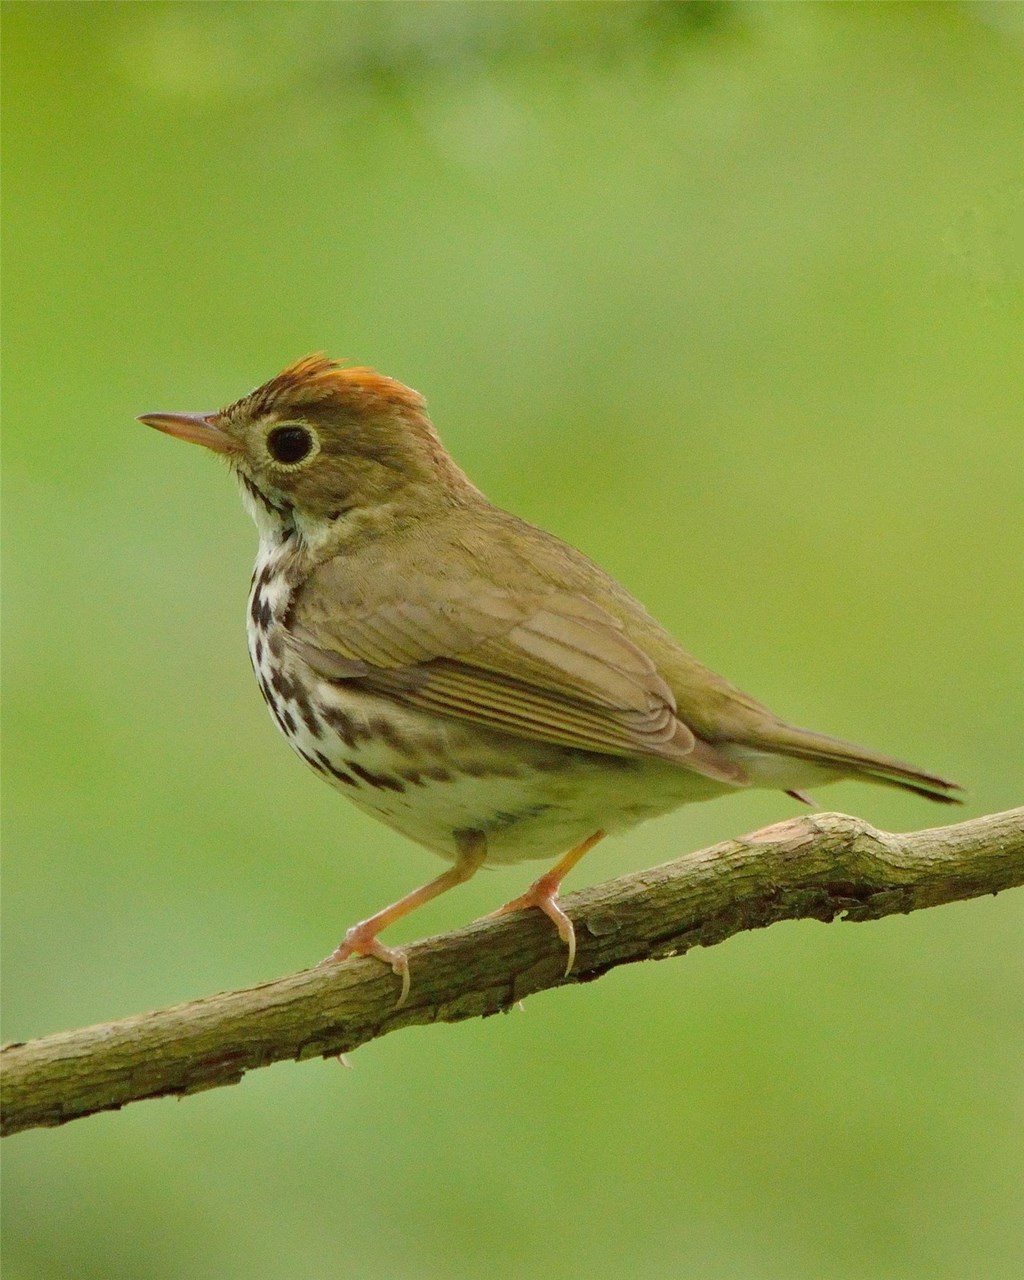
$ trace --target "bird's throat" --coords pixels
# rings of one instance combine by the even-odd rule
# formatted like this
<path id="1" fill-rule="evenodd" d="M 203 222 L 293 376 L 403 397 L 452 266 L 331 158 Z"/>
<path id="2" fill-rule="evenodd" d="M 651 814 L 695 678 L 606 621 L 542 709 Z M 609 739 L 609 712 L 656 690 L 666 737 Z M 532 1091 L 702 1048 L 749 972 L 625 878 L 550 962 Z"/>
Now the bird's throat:
<path id="1" fill-rule="evenodd" d="M 283 545 L 295 537 L 297 530 L 294 508 L 283 501 L 272 500 L 242 470 L 236 472 L 243 505 L 253 520 L 259 533 L 261 544 L 272 546 Z"/>

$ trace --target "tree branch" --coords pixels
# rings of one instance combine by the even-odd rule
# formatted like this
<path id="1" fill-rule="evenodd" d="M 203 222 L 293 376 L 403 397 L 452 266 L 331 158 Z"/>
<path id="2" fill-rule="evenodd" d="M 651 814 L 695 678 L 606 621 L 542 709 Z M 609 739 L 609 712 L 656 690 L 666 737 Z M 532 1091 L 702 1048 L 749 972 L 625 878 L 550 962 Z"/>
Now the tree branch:
<path id="1" fill-rule="evenodd" d="M 564 948 L 548 921 L 532 910 L 484 921 L 409 947 L 413 984 L 408 1003 L 396 1009 L 399 980 L 376 960 L 360 960 L 305 971 L 256 986 L 108 1023 L 6 1046 L 0 1054 L 3 1077 L 2 1133 L 57 1124 L 144 1098 L 185 1094 L 239 1081 L 246 1071 L 282 1060 L 337 1055 L 401 1027 L 491 1015 L 542 989 L 595 979 L 618 965 L 674 955 L 786 919 L 863 921 L 992 893 L 1024 883 L 1024 807 L 951 826 L 901 835 L 882 832 L 857 819 L 832 813 L 805 816 L 567 896 L 562 902 L 577 926 L 578 952 L 574 972 L 564 976 Z"/>

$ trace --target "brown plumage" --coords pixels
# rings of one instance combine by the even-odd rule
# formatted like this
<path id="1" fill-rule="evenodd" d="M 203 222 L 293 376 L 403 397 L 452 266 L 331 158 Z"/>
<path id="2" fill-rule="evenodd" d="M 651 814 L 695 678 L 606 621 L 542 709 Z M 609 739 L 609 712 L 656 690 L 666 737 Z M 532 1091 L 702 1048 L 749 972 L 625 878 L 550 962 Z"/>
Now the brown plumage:
<path id="1" fill-rule="evenodd" d="M 453 861 L 450 871 L 349 931 L 335 959 L 354 953 L 378 955 L 409 981 L 404 954 L 377 941 L 379 929 L 472 873 L 484 860 L 509 861 L 571 852 L 512 906 L 538 905 L 553 918 L 573 955 L 573 929 L 555 901 L 560 878 L 598 837 L 686 803 L 749 786 L 775 787 L 801 797 L 800 788 L 854 776 L 950 802 L 957 785 L 901 761 L 791 726 L 686 653 L 625 589 L 574 548 L 489 503 L 445 452 L 417 392 L 373 371 L 311 355 L 217 414 L 147 414 L 141 421 L 227 456 L 261 536 L 250 602 L 249 649 L 260 684 L 278 723 L 304 759 L 369 812 Z"/>

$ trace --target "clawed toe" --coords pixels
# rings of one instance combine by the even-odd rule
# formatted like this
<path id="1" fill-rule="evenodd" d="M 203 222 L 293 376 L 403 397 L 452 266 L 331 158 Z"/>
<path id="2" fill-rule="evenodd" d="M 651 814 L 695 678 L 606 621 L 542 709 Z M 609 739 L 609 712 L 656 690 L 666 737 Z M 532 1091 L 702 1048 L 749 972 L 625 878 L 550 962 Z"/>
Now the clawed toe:
<path id="1" fill-rule="evenodd" d="M 401 1007 L 407 1000 L 411 987 L 411 978 L 407 954 L 404 950 L 388 947 L 362 925 L 357 925 L 349 929 L 342 943 L 321 963 L 326 964 L 341 962 L 354 955 L 372 957 L 377 959 L 388 965 L 401 980 L 401 990 L 395 1008 Z"/>
<path id="2" fill-rule="evenodd" d="M 353 955 L 370 956 L 388 964 L 401 981 L 401 992 L 395 1008 L 402 1007 L 409 995 L 411 983 L 408 959 L 405 951 L 387 946 L 377 939 L 378 933 L 422 905 L 471 877 L 482 863 L 486 854 L 486 841 L 480 832 L 469 832 L 457 841 L 458 850 L 455 864 L 445 872 L 368 918 L 350 928 L 339 946 L 324 963 L 341 962 Z"/>
<path id="3" fill-rule="evenodd" d="M 573 923 L 558 903 L 558 891 L 563 878 L 589 850 L 604 837 L 604 832 L 599 830 L 568 852 L 544 875 L 534 882 L 525 893 L 505 904 L 484 919 L 491 918 L 534 906 L 543 911 L 554 924 L 560 937 L 567 947 L 566 977 L 572 971 L 576 956 L 576 938 Z"/>
<path id="4" fill-rule="evenodd" d="M 482 918 L 485 919 L 495 918 L 519 910 L 533 907 L 542 911 L 554 924 L 561 939 L 567 948 L 567 962 L 565 970 L 566 976 L 570 973 L 574 965 L 576 954 L 576 943 L 575 930 L 571 920 L 558 903 L 557 888 L 545 883 L 546 878 L 542 878 L 523 894 Z"/>

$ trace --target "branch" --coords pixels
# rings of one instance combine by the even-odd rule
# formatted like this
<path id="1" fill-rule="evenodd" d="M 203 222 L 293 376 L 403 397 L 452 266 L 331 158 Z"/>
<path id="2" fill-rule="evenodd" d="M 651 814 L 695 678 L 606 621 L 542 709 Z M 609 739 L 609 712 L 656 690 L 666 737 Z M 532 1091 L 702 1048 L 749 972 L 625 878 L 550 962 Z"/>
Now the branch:
<path id="1" fill-rule="evenodd" d="M 337 1055 L 399 1028 L 423 1023 L 450 1022 L 507 1010 L 520 999 L 546 988 L 593 980 L 618 965 L 681 954 L 784 919 L 868 920 L 988 894 L 1024 883 L 1024 807 L 951 826 L 901 835 L 882 832 L 857 819 L 832 813 L 804 816 L 568 896 L 561 901 L 577 927 L 578 951 L 574 973 L 564 976 L 564 948 L 548 921 L 532 910 L 480 922 L 408 948 L 413 980 L 409 1001 L 397 1009 L 398 979 L 376 960 L 359 959 L 113 1022 L 9 1045 L 0 1054 L 3 1077 L 2 1133 L 53 1125 L 146 1098 L 186 1094 L 239 1081 L 246 1071 L 279 1061 Z"/>

